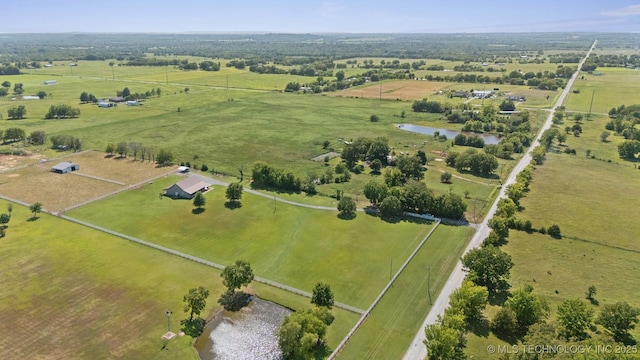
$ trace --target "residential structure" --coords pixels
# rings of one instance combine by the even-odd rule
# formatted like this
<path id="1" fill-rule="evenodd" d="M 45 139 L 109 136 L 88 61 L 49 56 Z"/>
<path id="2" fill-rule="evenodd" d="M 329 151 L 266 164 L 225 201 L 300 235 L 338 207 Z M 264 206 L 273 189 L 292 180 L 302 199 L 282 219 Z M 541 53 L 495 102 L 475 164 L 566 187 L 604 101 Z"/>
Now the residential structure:
<path id="1" fill-rule="evenodd" d="M 164 195 L 173 198 L 177 198 L 190 199 L 194 197 L 197 192 L 201 191 L 205 191 L 209 190 L 209 184 L 197 176 L 190 176 L 183 180 L 164 189 L 165 192 Z"/>

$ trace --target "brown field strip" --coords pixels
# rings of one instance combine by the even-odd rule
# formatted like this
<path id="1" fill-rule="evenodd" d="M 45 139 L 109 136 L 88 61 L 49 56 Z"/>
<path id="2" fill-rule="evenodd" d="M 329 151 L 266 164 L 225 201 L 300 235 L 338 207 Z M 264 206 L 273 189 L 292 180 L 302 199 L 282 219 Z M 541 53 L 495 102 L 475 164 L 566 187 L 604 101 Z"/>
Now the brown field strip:
<path id="1" fill-rule="evenodd" d="M 71 206 L 88 201 L 124 188 L 120 183 L 131 185 L 159 176 L 168 172 L 172 168 L 164 167 L 156 167 L 155 163 L 135 161 L 131 158 L 118 158 L 110 157 L 106 158 L 104 153 L 97 151 L 89 151 L 63 158 L 65 162 L 70 161 L 80 164 L 80 170 L 72 174 L 58 174 L 50 172 L 50 168 L 62 160 L 54 160 L 29 166 L 0 174 L 0 194 L 10 198 L 20 200 L 30 204 L 37 202 L 42 203 L 44 208 L 50 211 L 59 212 Z M 90 177 L 102 178 L 102 180 Z"/>
<path id="2" fill-rule="evenodd" d="M 399 80 L 393 81 L 378 83 L 346 89 L 335 93 L 339 96 L 348 96 L 370 98 L 394 99 L 407 100 L 413 100 L 420 99 L 431 96 L 435 93 L 448 87 L 451 83 L 441 82 L 435 82 L 415 80 Z"/>

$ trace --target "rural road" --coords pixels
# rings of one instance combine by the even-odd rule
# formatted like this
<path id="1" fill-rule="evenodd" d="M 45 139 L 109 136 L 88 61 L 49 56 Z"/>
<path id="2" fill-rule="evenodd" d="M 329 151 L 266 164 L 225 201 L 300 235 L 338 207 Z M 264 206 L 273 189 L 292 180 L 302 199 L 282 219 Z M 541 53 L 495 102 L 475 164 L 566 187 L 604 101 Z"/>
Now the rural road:
<path id="1" fill-rule="evenodd" d="M 459 260 L 456 266 L 432 307 L 423 324 L 419 329 L 413 341 L 402 360 L 422 360 L 426 358 L 427 354 L 427 350 L 423 342 L 425 338 L 424 330 L 427 325 L 436 323 L 438 316 L 442 315 L 448 306 L 450 296 L 456 289 L 460 287 L 466 275 L 462 268 L 462 264 Z M 487 237 L 490 232 L 488 224 L 488 219 L 492 218 L 497 208 L 498 201 L 503 198 L 506 198 L 506 187 L 514 183 L 516 179 L 516 175 L 522 171 L 532 160 L 531 154 L 534 148 L 540 145 L 540 139 L 543 133 L 552 126 L 553 112 L 550 112 L 549 116 L 544 124 L 541 128 L 535 140 L 526 153 L 516 165 L 509 175 L 501 189 L 499 194 L 465 250 L 465 254 L 469 251 L 480 246 L 483 240 Z M 596 46 L 598 40 L 595 40 L 585 57 L 578 66 L 578 70 L 572 76 L 556 102 L 553 108 L 554 109 L 563 103 L 579 73 L 579 70 Z"/>

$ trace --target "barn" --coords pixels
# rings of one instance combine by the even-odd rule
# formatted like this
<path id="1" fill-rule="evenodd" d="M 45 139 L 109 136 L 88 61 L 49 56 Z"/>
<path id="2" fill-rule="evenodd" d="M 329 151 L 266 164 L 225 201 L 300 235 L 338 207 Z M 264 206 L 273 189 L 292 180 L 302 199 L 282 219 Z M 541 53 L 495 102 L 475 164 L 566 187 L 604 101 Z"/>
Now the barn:
<path id="1" fill-rule="evenodd" d="M 57 173 L 62 174 L 78 170 L 80 169 L 79 164 L 67 161 L 59 163 L 51 168 L 51 171 Z"/>
<path id="2" fill-rule="evenodd" d="M 210 184 L 204 181 L 198 176 L 191 176 L 183 180 L 164 189 L 165 192 L 164 195 L 173 198 L 178 198 L 189 199 L 193 198 L 196 193 L 200 191 L 205 191 L 209 189 Z"/>

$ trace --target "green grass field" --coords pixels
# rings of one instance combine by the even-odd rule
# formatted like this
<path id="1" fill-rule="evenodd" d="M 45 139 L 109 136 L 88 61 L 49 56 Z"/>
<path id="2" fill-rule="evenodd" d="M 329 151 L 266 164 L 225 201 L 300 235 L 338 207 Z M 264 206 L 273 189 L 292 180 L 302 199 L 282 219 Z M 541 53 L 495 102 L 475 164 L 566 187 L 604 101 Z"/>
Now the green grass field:
<path id="1" fill-rule="evenodd" d="M 579 90 L 580 94 L 570 93 L 566 100 L 565 105 L 568 110 L 577 110 L 588 112 L 591 106 L 591 101 L 593 96 L 592 113 L 607 113 L 612 108 L 624 104 L 630 105 L 638 102 L 638 96 L 640 93 L 640 89 L 637 85 L 640 80 L 640 72 L 632 69 L 620 68 L 599 68 L 595 71 L 601 75 L 597 76 L 581 72 L 579 77 L 574 84 L 573 89 Z"/>
<path id="2" fill-rule="evenodd" d="M 0 291 L 0 328 L 4 334 L 0 354 L 1 358 L 40 358 L 44 359 L 75 358 L 123 358 L 198 359 L 188 336 L 176 338 L 169 343 L 168 350 L 160 351 L 163 343 L 159 337 L 168 329 L 164 310 L 169 309 L 175 314 L 171 317 L 171 329 L 176 332 L 186 314 L 182 312 L 182 298 L 189 288 L 203 285 L 211 291 L 207 308 L 203 316 L 212 317 L 219 307 L 216 300 L 224 290 L 218 270 L 131 243 L 121 239 L 44 214 L 34 221 L 28 221 L 30 214 L 27 208 L 15 205 L 6 237 L 0 239 L 0 270 L 3 274 L 5 284 Z M 308 299 L 265 285 L 254 283 L 249 286 L 258 296 L 294 309 L 301 309 L 311 306 Z M 334 308 L 336 320 L 327 333 L 330 347 L 336 346 L 357 320 L 358 315 Z M 5 207 L 7 203 L 0 200 L 0 206 Z"/>
<path id="3" fill-rule="evenodd" d="M 10 107 L 18 104 L 27 106 L 27 119 L 0 122 L 0 130 L 17 126 L 27 131 L 44 130 L 48 135 L 65 134 L 80 137 L 84 148 L 104 149 L 107 143 L 136 141 L 156 151 L 161 147 L 170 149 L 176 156 L 175 162 L 189 162 L 234 175 L 243 167 L 246 175 L 254 161 L 263 160 L 303 177 L 325 172 L 325 165 L 308 159 L 327 152 L 321 145 L 324 140 L 330 140 L 330 148 L 339 152 L 345 141 L 362 137 L 386 136 L 396 151 L 414 152 L 421 148 L 431 160 L 435 151 L 448 151 L 450 141 L 437 142 L 430 137 L 399 130 L 393 124 L 410 123 L 452 128 L 437 115 L 411 112 L 411 99 L 403 101 L 356 97 L 293 94 L 280 92 L 291 80 L 303 83 L 316 79 L 281 75 L 261 75 L 225 67 L 214 73 L 181 71 L 173 68 L 109 67 L 108 62 L 80 62 L 73 69 L 63 62 L 19 76 L 0 77 L 0 81 L 23 82 L 26 95 L 46 91 L 48 95 L 44 100 L 23 101 L 0 97 L 0 113 L 5 115 Z M 257 275 L 308 291 L 319 281 L 330 283 L 338 301 L 366 309 L 387 282 L 390 261 L 400 265 L 431 227 L 406 221 L 390 224 L 360 212 L 354 221 L 339 220 L 334 213 L 275 204 L 272 200 L 245 194 L 240 209 L 225 209 L 223 190 L 218 186 L 206 194 L 208 204 L 203 214 L 192 214 L 191 201 L 159 200 L 158 193 L 177 179 L 173 176 L 147 185 L 77 209 L 67 215 L 226 265 L 240 258 L 250 261 Z M 429 308 L 425 296 L 425 268 L 432 266 L 432 296 L 436 297 L 471 233 L 467 228 L 439 228 L 344 351 L 345 358 L 394 358 L 403 353 Z M 480 218 L 495 195 L 495 185 L 486 179 L 460 173 L 432 160 L 424 180 L 436 192 L 469 193 L 467 218 Z M 90 104 L 79 104 L 80 93 L 86 91 L 100 98 L 113 96 L 125 87 L 136 93 L 161 87 L 163 96 L 147 99 L 143 106 L 102 109 Z M 373 177 L 366 171 L 348 183 L 318 186 L 319 191 L 332 196 L 338 188 L 359 199 L 361 205 L 367 205 L 360 188 Z M 308 300 L 255 283 L 254 288 L 261 297 L 295 308 L 308 305 Z M 329 346 L 336 346 L 357 319 L 357 315 L 336 310 L 337 318 L 328 335 Z M 81 118 L 64 120 L 42 120 L 50 105 L 68 104 L 81 108 Z M 505 86 L 504 91 L 525 92 L 530 100 L 522 106 L 544 107 L 556 94 Z M 0 150 L 21 150 L 50 157 L 62 154 L 46 148 L 16 143 L 0 146 Z M 308 197 L 302 194 L 278 194 L 286 199 L 335 207 L 335 200 L 325 196 Z M 131 273 L 141 272 L 142 276 L 127 280 L 142 288 L 159 281 L 143 270 L 150 268 L 144 260 Z M 98 266 L 92 273 L 95 279 L 83 280 L 83 286 L 114 285 L 105 279 L 112 271 Z M 130 251 L 130 258 L 161 258 L 155 252 L 124 243 L 146 255 Z M 453 185 L 441 184 L 439 168 L 469 180 L 454 178 Z M 174 305 L 158 305 L 161 315 L 165 306 L 179 308 L 182 295 L 191 285 L 181 284 Z M 62 304 L 68 295 L 57 293 L 66 283 L 47 293 Z M 100 344 L 89 344 L 88 356 L 101 357 Z M 213 274 L 210 278 L 219 294 L 218 272 L 207 269 Z M 99 249 L 93 253 L 108 252 L 110 256 L 118 256 L 121 250 Z M 539 125 L 546 113 L 535 112 L 534 127 Z M 510 160 L 501 169 L 506 175 L 516 160 Z M 68 273 L 85 275 L 80 268 L 68 267 Z M 192 270 L 193 279 L 203 279 L 202 270 Z M 77 261 L 78 267 L 86 266 L 93 256 Z M 43 81 L 57 79 L 59 85 L 45 86 Z M 192 355 L 186 341 L 179 350 Z M 123 303 L 130 315 L 136 304 Z M 25 292 L 27 300 L 37 296 L 37 291 Z M 373 113 L 381 119 L 376 124 L 368 120 Z M 347 76 L 363 71 L 359 69 L 346 69 Z M 70 331 L 80 331 L 77 324 L 69 324 Z M 138 352 L 145 358 L 150 346 Z M 178 272 L 177 265 L 162 270 Z M 143 326 L 132 331 L 148 332 Z M 121 354 L 139 354 L 122 349 Z M 44 217 L 30 225 L 43 223 Z"/>
<path id="4" fill-rule="evenodd" d="M 136 190 L 125 193 L 70 211 L 67 215 L 225 265 L 240 259 L 249 260 L 257 275 L 308 291 L 319 281 L 331 284 L 338 301 L 364 309 L 368 307 L 388 280 L 388 263 L 392 258 L 398 263 L 403 262 L 429 230 L 430 226 L 408 222 L 391 224 L 360 212 L 356 219 L 348 221 L 337 218 L 337 212 L 306 209 L 283 204 L 274 204 L 273 200 L 244 193 L 241 208 L 232 210 L 225 208 L 224 189 L 216 186 L 205 195 L 208 202 L 204 213 L 196 215 L 191 213 L 192 201 L 159 199 L 158 192 L 177 181 L 179 177 L 168 177 Z"/>
<path id="5" fill-rule="evenodd" d="M 340 353 L 337 359 L 399 359 L 403 356 L 431 307 L 429 296 L 430 290 L 432 302 L 436 299 L 441 289 L 444 285 L 471 236 L 472 232 L 471 228 L 440 225 L 406 268 L 360 328 Z M 426 278 L 430 271 L 430 279 Z"/>
<path id="6" fill-rule="evenodd" d="M 608 119 L 607 115 L 593 114 L 590 119 L 582 121 L 583 132 L 579 137 L 569 136 L 564 146 L 555 146 L 547 155 L 544 164 L 536 167 L 530 187 L 531 191 L 521 201 L 524 211 L 517 216 L 531 221 L 536 228 L 559 224 L 564 238 L 555 240 L 546 235 L 512 231 L 504 250 L 512 256 L 515 265 L 511 273 L 512 289 L 528 284 L 549 301 L 552 310 L 550 319 L 554 322 L 557 307 L 563 300 L 575 298 L 584 299 L 588 287 L 595 284 L 600 305 L 594 307 L 597 315 L 601 306 L 625 300 L 635 307 L 640 307 L 638 292 L 640 281 L 637 276 L 640 265 L 640 249 L 636 235 L 640 230 L 640 226 L 634 219 L 638 208 L 635 194 L 640 193 L 640 172 L 633 163 L 619 159 L 616 145 L 624 140 L 621 136 L 611 135 L 607 142 L 602 142 L 600 136 Z M 567 101 L 567 110 L 588 112 L 592 93 L 586 85 L 595 87 L 594 112 L 607 112 L 611 107 L 637 103 L 637 74 L 633 70 L 608 68 L 600 69 L 602 76 L 585 75 L 586 80 L 577 80 L 575 86 L 583 90 L 578 94 L 571 94 Z M 487 357 L 486 346 L 503 343 L 492 335 L 485 336 L 469 335 L 468 355 L 480 358 Z M 576 148 L 577 156 L 563 154 L 564 147 Z M 640 331 L 636 329 L 630 332 L 636 339 L 640 338 Z M 574 123 L 569 117 L 560 128 Z M 587 149 L 595 158 L 586 157 Z M 494 309 L 486 311 L 489 317 Z"/>

